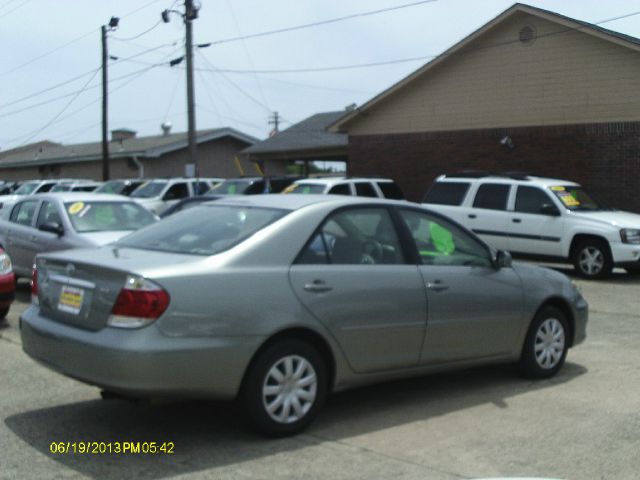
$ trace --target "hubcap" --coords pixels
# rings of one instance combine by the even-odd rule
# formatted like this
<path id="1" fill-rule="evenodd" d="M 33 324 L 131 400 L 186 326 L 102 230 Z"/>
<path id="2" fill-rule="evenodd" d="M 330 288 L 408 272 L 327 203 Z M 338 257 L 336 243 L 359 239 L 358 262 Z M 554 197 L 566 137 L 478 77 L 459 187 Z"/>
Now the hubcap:
<path id="1" fill-rule="evenodd" d="M 284 357 L 276 362 L 266 375 L 262 391 L 264 407 L 271 418 L 278 423 L 291 423 L 299 420 L 305 416 L 315 401 L 317 389 L 317 380 L 316 373 L 313 367 L 304 357 L 294 355 Z"/>
<path id="2" fill-rule="evenodd" d="M 565 341 L 565 333 L 562 323 L 557 319 L 553 318 L 549 318 L 540 325 L 536 334 L 534 350 L 537 364 L 544 369 L 552 369 L 558 364 L 562 357 L 564 351 Z"/>
<path id="3" fill-rule="evenodd" d="M 601 250 L 593 246 L 589 246 L 580 251 L 579 258 L 579 264 L 582 271 L 589 275 L 596 275 L 601 271 L 604 265 L 604 256 Z"/>

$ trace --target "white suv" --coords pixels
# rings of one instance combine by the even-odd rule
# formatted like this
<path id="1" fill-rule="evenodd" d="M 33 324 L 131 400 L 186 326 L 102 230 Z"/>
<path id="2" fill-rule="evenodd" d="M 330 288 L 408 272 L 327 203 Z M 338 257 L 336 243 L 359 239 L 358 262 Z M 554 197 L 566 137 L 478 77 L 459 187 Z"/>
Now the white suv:
<path id="1" fill-rule="evenodd" d="M 392 179 L 378 178 L 333 177 L 316 177 L 297 180 L 284 190 L 283 193 L 322 194 L 351 195 L 358 196 L 397 199 L 405 199 L 404 195 L 400 189 Z"/>
<path id="2" fill-rule="evenodd" d="M 614 266 L 624 267 L 630 272 L 638 272 L 640 268 L 640 215 L 605 208 L 590 197 L 580 185 L 570 181 L 522 175 L 455 174 L 439 176 L 429 190 L 422 201 L 432 210 L 447 215 L 474 232 L 495 248 L 508 250 L 517 255 L 545 260 L 570 260 L 580 275 L 589 278 L 602 278 L 608 276 Z"/>
<path id="3" fill-rule="evenodd" d="M 213 178 L 170 178 L 166 179 L 158 179 L 150 180 L 140 186 L 131 193 L 130 197 L 137 202 L 149 210 L 158 215 L 171 206 L 181 200 L 185 198 L 201 195 L 208 192 L 214 184 L 219 183 L 223 179 Z"/>

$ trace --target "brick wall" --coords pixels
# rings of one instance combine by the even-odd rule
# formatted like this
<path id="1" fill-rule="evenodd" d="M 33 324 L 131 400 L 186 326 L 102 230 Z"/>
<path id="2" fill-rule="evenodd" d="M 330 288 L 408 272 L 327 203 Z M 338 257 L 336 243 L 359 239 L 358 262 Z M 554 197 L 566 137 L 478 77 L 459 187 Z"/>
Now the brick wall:
<path id="1" fill-rule="evenodd" d="M 640 212 L 640 122 L 537 127 L 400 134 L 349 136 L 349 175 L 376 175 L 394 178 L 410 200 L 419 201 L 437 175 L 465 170 L 482 170 L 498 172 L 515 171 L 574 180 L 584 185 L 589 191 L 612 207 Z M 513 149 L 502 145 L 499 140 L 508 135 L 513 140 Z"/>

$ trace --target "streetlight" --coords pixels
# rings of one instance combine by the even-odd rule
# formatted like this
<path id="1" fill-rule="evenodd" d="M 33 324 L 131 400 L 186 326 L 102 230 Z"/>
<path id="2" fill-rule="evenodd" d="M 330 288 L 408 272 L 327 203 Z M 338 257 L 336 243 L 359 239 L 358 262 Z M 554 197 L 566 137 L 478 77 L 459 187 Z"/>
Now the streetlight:
<path id="1" fill-rule="evenodd" d="M 118 26 L 119 22 L 119 18 L 114 16 L 110 20 L 108 25 L 101 25 L 102 54 L 102 139 L 102 175 L 103 181 L 109 180 L 109 159 L 108 136 L 108 76 L 107 67 L 109 58 L 107 48 L 107 32 L 115 30 Z"/>

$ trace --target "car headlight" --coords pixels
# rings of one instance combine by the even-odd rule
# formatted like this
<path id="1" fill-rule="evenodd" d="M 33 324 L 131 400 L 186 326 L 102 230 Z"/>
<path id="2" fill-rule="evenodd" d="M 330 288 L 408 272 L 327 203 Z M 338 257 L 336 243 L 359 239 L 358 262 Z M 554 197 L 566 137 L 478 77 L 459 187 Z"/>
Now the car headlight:
<path id="1" fill-rule="evenodd" d="M 622 242 L 632 244 L 640 244 L 640 229 L 632 229 L 626 228 L 620 230 L 620 235 Z"/>
<path id="2" fill-rule="evenodd" d="M 0 274 L 8 274 L 12 272 L 12 264 L 9 255 L 4 252 L 0 253 Z"/>

